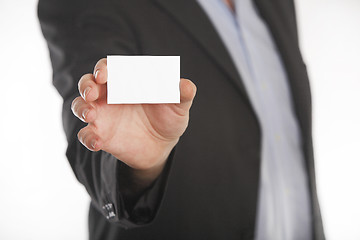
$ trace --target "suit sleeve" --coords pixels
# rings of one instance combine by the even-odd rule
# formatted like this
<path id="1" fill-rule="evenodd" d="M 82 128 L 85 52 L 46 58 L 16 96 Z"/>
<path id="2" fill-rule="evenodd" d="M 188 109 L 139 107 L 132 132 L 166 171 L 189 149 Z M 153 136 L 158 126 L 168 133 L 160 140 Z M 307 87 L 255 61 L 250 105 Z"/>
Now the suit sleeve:
<path id="1" fill-rule="evenodd" d="M 43 34 L 48 44 L 53 71 L 53 84 L 63 98 L 63 108 L 62 113 L 63 125 L 68 143 L 66 155 L 76 177 L 85 187 L 91 198 L 93 205 L 111 222 L 117 223 L 125 228 L 129 228 L 146 225 L 154 219 L 162 199 L 170 164 L 174 151 L 170 155 L 168 162 L 163 172 L 156 181 L 133 202 L 129 203 L 123 196 L 121 187 L 127 184 L 119 180 L 119 174 L 122 168 L 127 166 L 110 154 L 104 151 L 92 152 L 86 149 L 77 139 L 77 132 L 86 125 L 71 113 L 71 101 L 78 96 L 77 83 L 81 76 L 92 71 L 97 61 L 110 54 L 129 55 L 140 54 L 138 43 L 130 23 L 127 19 L 122 8 L 114 1 L 108 0 L 104 1 L 86 0 L 39 0 L 38 14 Z"/>

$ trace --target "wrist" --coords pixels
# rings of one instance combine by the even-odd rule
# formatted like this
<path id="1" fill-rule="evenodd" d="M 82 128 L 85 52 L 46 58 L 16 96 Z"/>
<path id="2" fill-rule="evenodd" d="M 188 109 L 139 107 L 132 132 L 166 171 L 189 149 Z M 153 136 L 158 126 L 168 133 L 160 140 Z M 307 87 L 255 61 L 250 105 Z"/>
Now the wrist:
<path id="1" fill-rule="evenodd" d="M 134 181 L 138 182 L 141 185 L 149 185 L 160 175 L 164 168 L 171 152 L 177 143 L 178 139 L 171 144 L 168 145 L 161 151 L 150 158 L 143 161 L 149 163 L 139 166 L 130 167 L 132 169 L 130 170 L 134 179 Z"/>
<path id="2" fill-rule="evenodd" d="M 171 152 L 177 143 L 179 139 L 175 140 L 170 142 L 162 142 L 155 145 L 157 147 L 151 147 L 152 151 L 145 155 L 143 154 L 135 154 L 130 158 L 126 158 L 113 154 L 115 157 L 123 162 L 128 166 L 125 168 L 123 174 L 131 178 L 131 185 L 137 186 L 135 188 L 143 189 L 151 185 L 162 172 Z"/>

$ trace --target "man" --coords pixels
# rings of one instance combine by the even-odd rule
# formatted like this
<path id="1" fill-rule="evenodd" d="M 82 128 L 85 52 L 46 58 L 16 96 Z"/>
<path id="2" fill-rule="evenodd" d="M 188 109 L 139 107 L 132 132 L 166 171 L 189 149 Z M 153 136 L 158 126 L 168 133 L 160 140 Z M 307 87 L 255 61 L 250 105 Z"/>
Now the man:
<path id="1" fill-rule="evenodd" d="M 64 99 L 63 120 L 68 142 L 67 156 L 77 178 L 86 188 L 92 200 L 89 217 L 90 239 L 324 239 L 316 191 L 311 135 L 311 108 L 309 83 L 298 45 L 294 5 L 290 0 L 257 1 L 243 0 L 230 1 L 214 0 L 121 0 L 64 2 L 64 1 L 39 1 L 39 15 L 43 32 L 48 42 L 54 70 L 54 84 Z M 105 55 L 181 55 L 181 75 L 192 80 L 180 79 L 181 104 L 106 105 L 107 73 Z"/>

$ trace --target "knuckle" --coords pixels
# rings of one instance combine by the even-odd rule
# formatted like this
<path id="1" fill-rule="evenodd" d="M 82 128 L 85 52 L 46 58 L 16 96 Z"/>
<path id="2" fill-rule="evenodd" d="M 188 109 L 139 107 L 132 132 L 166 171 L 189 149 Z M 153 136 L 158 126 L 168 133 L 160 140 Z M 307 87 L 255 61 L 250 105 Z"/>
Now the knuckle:
<path id="1" fill-rule="evenodd" d="M 92 74 L 90 73 L 86 73 L 88 74 L 83 75 L 80 79 L 78 83 L 79 90 L 82 86 L 83 86 L 87 84 L 87 83 L 92 81 Z"/>
<path id="2" fill-rule="evenodd" d="M 85 116 L 86 122 L 93 122 L 95 119 L 95 115 L 94 111 L 90 108 L 87 110 L 85 110 L 86 112 Z"/>

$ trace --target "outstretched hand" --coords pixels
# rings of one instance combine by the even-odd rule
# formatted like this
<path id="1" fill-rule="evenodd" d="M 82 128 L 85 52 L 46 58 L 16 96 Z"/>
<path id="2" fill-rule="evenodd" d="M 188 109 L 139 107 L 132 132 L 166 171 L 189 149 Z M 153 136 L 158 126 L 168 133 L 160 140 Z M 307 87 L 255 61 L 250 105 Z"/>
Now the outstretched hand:
<path id="1" fill-rule="evenodd" d="M 101 59 L 96 65 L 94 69 L 94 74 L 87 74 L 83 75 L 78 84 L 79 92 L 81 96 L 75 98 L 72 104 L 72 110 L 76 117 L 89 124 L 78 132 L 78 137 L 81 143 L 91 151 L 96 151 L 103 150 L 113 155 L 133 169 L 142 170 L 146 170 L 156 168 L 164 164 L 170 153 L 187 127 L 189 118 L 189 110 L 196 93 L 196 87 L 190 80 L 180 79 L 180 104 L 125 104 L 107 105 L 107 63 L 106 59 Z"/>

